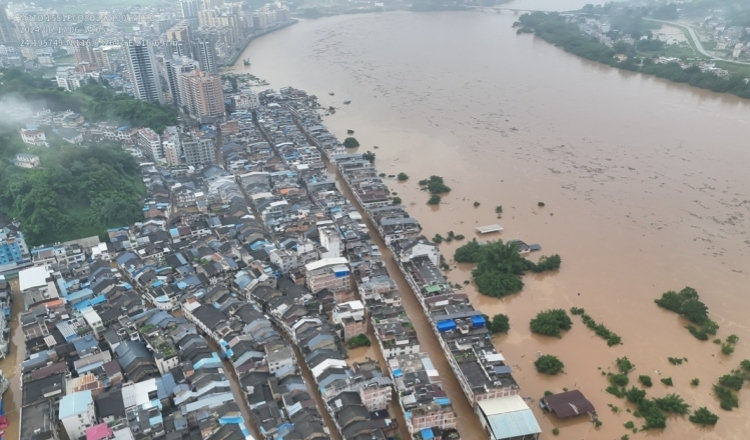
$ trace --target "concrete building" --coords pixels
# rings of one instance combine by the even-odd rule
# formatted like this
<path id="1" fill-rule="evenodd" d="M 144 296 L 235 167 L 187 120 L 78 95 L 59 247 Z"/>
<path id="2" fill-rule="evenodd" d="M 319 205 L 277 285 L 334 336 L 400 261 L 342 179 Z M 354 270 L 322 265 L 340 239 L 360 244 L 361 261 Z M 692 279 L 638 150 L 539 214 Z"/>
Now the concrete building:
<path id="1" fill-rule="evenodd" d="M 164 156 L 168 165 L 175 166 L 179 164 L 182 156 L 182 149 L 178 129 L 176 126 L 167 126 L 162 136 L 162 148 Z"/>
<path id="2" fill-rule="evenodd" d="M 24 298 L 24 310 L 28 310 L 33 305 L 55 299 L 59 298 L 58 292 L 51 274 L 47 268 L 37 266 L 19 271 L 19 284 L 20 290 Z"/>
<path id="3" fill-rule="evenodd" d="M 181 20 L 171 28 L 167 30 L 166 37 L 173 57 L 191 57 L 191 39 L 190 28 L 188 20 Z"/>
<path id="4" fill-rule="evenodd" d="M 59 418 L 65 428 L 69 439 L 73 440 L 77 440 L 85 436 L 87 428 L 94 426 L 96 423 L 95 407 L 91 390 L 85 390 L 64 396 L 60 401 L 59 406 Z"/>
<path id="5" fill-rule="evenodd" d="M 18 40 L 16 32 L 13 23 L 9 18 L 7 14 L 7 4 L 4 2 L 0 4 L 0 44 L 7 45 L 11 46 L 16 44 Z"/>
<path id="6" fill-rule="evenodd" d="M 182 109 L 187 106 L 187 97 L 185 93 L 185 87 L 182 83 L 182 75 L 199 69 L 199 63 L 192 59 L 184 56 L 182 57 L 165 60 L 165 66 L 168 86 L 173 105 L 180 109 Z"/>
<path id="7" fill-rule="evenodd" d="M 35 168 L 40 165 L 40 161 L 39 156 L 32 154 L 20 153 L 15 156 L 14 165 L 21 168 Z"/>
<path id="8" fill-rule="evenodd" d="M 489 432 L 491 440 L 535 440 L 539 438 L 541 430 L 532 412 L 526 404 L 521 396 L 516 395 L 481 401 L 474 407 L 483 427 Z"/>
<path id="9" fill-rule="evenodd" d="M 134 96 L 138 99 L 147 102 L 164 104 L 164 97 L 157 71 L 152 46 L 146 40 L 132 40 L 127 42 L 126 49 L 126 57 L 128 65 L 130 78 L 132 83 Z"/>
<path id="10" fill-rule="evenodd" d="M 201 70 L 213 74 L 218 74 L 218 67 L 216 59 L 216 53 L 215 42 L 205 38 L 195 41 L 193 51 L 195 58 L 199 61 Z"/>
<path id="11" fill-rule="evenodd" d="M 199 168 L 215 163 L 216 161 L 215 142 L 213 138 L 203 135 L 197 135 L 191 134 L 181 139 L 181 144 L 186 164 Z"/>
<path id="12" fill-rule="evenodd" d="M 92 54 L 94 58 L 94 62 L 101 72 L 111 72 L 115 71 L 115 64 L 113 61 L 113 56 L 114 52 L 119 52 L 121 48 L 120 46 L 99 46 L 92 49 Z"/>
<path id="13" fill-rule="evenodd" d="M 81 35 L 74 37 L 74 53 L 76 60 L 76 70 L 80 72 L 86 72 L 93 71 L 98 69 L 93 51 L 93 47 L 94 45 L 90 37 L 86 35 Z"/>
<path id="14" fill-rule="evenodd" d="M 162 149 L 162 144 L 159 135 L 150 128 L 142 128 L 137 131 L 136 139 L 136 143 L 143 151 L 146 156 L 155 161 L 162 160 L 164 156 Z"/>
<path id="15" fill-rule="evenodd" d="M 14 225 L 9 225 L 0 229 L 0 273 L 6 270 L 12 270 L 20 266 L 27 264 L 31 261 L 30 254 L 23 235 L 19 228 Z"/>
<path id="16" fill-rule="evenodd" d="M 314 293 L 323 289 L 327 289 L 334 293 L 339 292 L 344 292 L 352 290 L 350 270 L 348 264 L 348 260 L 342 256 L 337 258 L 325 258 L 305 265 L 306 275 L 306 286 Z"/>
<path id="17" fill-rule="evenodd" d="M 184 86 L 184 95 L 186 98 L 184 105 L 187 108 L 189 115 L 203 123 L 215 122 L 224 116 L 224 101 L 221 80 L 218 76 L 209 74 L 202 71 L 193 71 L 183 75 L 181 85 Z"/>

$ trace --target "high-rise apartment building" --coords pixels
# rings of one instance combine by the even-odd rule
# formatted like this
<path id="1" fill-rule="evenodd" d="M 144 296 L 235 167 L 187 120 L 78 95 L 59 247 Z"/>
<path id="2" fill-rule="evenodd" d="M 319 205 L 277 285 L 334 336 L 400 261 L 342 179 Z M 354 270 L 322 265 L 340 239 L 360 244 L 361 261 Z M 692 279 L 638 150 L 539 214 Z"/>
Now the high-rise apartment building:
<path id="1" fill-rule="evenodd" d="M 183 83 L 183 75 L 199 69 L 199 63 L 191 58 L 185 57 L 180 57 L 165 61 L 167 81 L 173 105 L 180 109 L 186 108 L 188 100 Z"/>
<path id="2" fill-rule="evenodd" d="M 18 42 L 18 40 L 14 25 L 8 17 L 7 14 L 7 4 L 3 2 L 4 3 L 0 3 L 0 44 L 7 45 L 12 45 Z"/>
<path id="3" fill-rule="evenodd" d="M 97 69 L 96 60 L 93 49 L 93 42 L 89 36 L 76 36 L 74 39 L 75 43 L 74 48 L 74 52 L 76 60 L 76 69 L 80 72 L 85 72 L 92 71 Z"/>
<path id="4" fill-rule="evenodd" d="M 190 115 L 202 123 L 213 122 L 221 118 L 224 114 L 224 103 L 221 79 L 217 76 L 198 70 L 182 75 L 181 87 L 184 89 L 183 95 L 186 99 L 185 105 Z"/>
<path id="5" fill-rule="evenodd" d="M 160 81 L 155 64 L 154 54 L 151 46 L 146 40 L 132 41 L 127 42 L 126 48 L 128 66 L 134 94 L 136 98 L 143 101 L 164 104 L 164 99 Z"/>
<path id="6" fill-rule="evenodd" d="M 101 71 L 114 72 L 115 70 L 115 62 L 113 64 L 112 53 L 120 50 L 121 46 L 99 46 L 92 49 L 92 54 L 94 59 L 94 63 Z"/>
<path id="7" fill-rule="evenodd" d="M 174 57 L 192 56 L 190 26 L 188 20 L 182 20 L 166 31 L 166 35 L 167 41 L 170 47 L 170 51 Z"/>
<path id="8" fill-rule="evenodd" d="M 216 52 L 215 43 L 209 39 L 201 38 L 199 40 L 195 41 L 193 53 L 200 64 L 201 70 L 213 74 L 218 74 L 218 68 L 216 58 Z"/>
<path id="9" fill-rule="evenodd" d="M 200 9 L 201 4 L 200 0 L 179 0 L 181 15 L 182 19 L 191 19 L 197 17 L 198 12 Z"/>

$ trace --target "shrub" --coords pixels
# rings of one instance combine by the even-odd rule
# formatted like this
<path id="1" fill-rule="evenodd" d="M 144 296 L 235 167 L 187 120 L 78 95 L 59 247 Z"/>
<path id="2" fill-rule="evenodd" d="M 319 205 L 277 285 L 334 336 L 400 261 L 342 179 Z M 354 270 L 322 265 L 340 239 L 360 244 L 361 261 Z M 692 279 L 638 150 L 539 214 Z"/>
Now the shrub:
<path id="1" fill-rule="evenodd" d="M 727 355 L 729 355 L 733 353 L 734 351 L 734 347 L 732 344 L 724 343 L 721 346 L 721 350 L 722 354 Z"/>
<path id="2" fill-rule="evenodd" d="M 432 194 L 440 194 L 450 192 L 450 187 L 446 186 L 442 177 L 433 175 L 428 179 L 423 179 L 418 182 L 419 186 L 427 190 Z"/>
<path id="3" fill-rule="evenodd" d="M 355 148 L 360 146 L 360 145 L 356 138 L 350 136 L 350 137 L 345 138 L 344 142 L 343 143 L 344 147 L 349 148 Z"/>
<path id="4" fill-rule="evenodd" d="M 697 386 L 701 383 L 700 382 L 699 378 L 693 378 L 690 383 L 692 387 L 693 386 Z"/>
<path id="5" fill-rule="evenodd" d="M 734 408 L 738 407 L 738 399 L 735 393 L 731 390 L 718 385 L 714 385 L 713 389 L 720 401 L 720 407 L 725 410 L 730 411 Z"/>
<path id="6" fill-rule="evenodd" d="M 362 159 L 369 161 L 372 165 L 372 162 L 373 164 L 376 157 L 376 154 L 369 150 L 362 154 Z"/>
<path id="7" fill-rule="evenodd" d="M 400 205 L 402 203 L 402 199 L 401 198 L 397 196 L 398 197 L 393 197 L 392 202 L 392 204 L 396 205 Z"/>
<path id="8" fill-rule="evenodd" d="M 441 198 L 439 195 L 435 194 L 433 194 L 428 200 L 427 204 L 430 205 L 439 205 L 441 200 Z"/>
<path id="9" fill-rule="evenodd" d="M 349 348 L 355 348 L 365 346 L 370 346 L 371 344 L 368 338 L 365 334 L 360 334 L 358 335 L 353 337 L 349 340 L 347 344 L 348 344 Z"/>
<path id="10" fill-rule="evenodd" d="M 726 338 L 726 342 L 730 344 L 735 344 L 738 342 L 739 338 L 736 334 L 731 334 Z"/>
<path id="11" fill-rule="evenodd" d="M 642 428 L 643 430 L 654 429 L 661 429 L 666 427 L 666 417 L 662 411 L 658 407 L 655 402 L 647 399 L 643 399 L 638 406 L 638 410 L 640 414 L 645 420 L 645 424 Z"/>
<path id="12" fill-rule="evenodd" d="M 475 208 L 480 206 L 480 202 L 476 201 L 475 202 L 474 200 L 473 205 Z"/>
<path id="13" fill-rule="evenodd" d="M 629 402 L 636 404 L 640 403 L 644 399 L 646 395 L 646 391 L 636 387 L 632 386 L 630 389 L 625 392 L 625 396 Z"/>
<path id="14" fill-rule="evenodd" d="M 555 375 L 562 371 L 564 367 L 564 365 L 556 356 L 552 355 L 541 355 L 534 363 L 535 367 L 539 373 L 550 375 Z"/>
<path id="15" fill-rule="evenodd" d="M 626 374 L 631 371 L 634 367 L 634 366 L 625 355 L 624 357 L 617 358 L 616 361 L 617 366 L 620 372 Z"/>
<path id="16" fill-rule="evenodd" d="M 572 322 L 564 309 L 551 309 L 538 313 L 537 316 L 530 321 L 530 327 L 532 332 L 549 336 L 560 336 L 561 330 L 568 330 L 572 327 Z"/>
<path id="17" fill-rule="evenodd" d="M 627 375 L 623 374 L 612 374 L 610 375 L 609 376 L 609 380 L 612 385 L 621 386 L 626 386 L 629 382 Z"/>
<path id="18" fill-rule="evenodd" d="M 640 383 L 645 387 L 651 387 L 652 385 L 652 379 L 647 375 L 640 375 L 639 378 L 638 377 Z"/>
<path id="19" fill-rule="evenodd" d="M 742 387 L 744 383 L 744 378 L 736 374 L 730 374 L 719 377 L 719 384 L 724 387 L 732 389 L 738 392 Z"/>
<path id="20" fill-rule="evenodd" d="M 408 180 L 409 176 L 405 173 L 404 172 L 400 172 L 399 174 L 398 172 L 397 179 L 399 181 L 404 181 Z"/>
<path id="21" fill-rule="evenodd" d="M 750 372 L 750 360 L 746 359 L 740 362 L 740 366 L 743 371 Z"/>
<path id="22" fill-rule="evenodd" d="M 606 388 L 605 387 L 605 391 L 615 396 L 616 397 L 620 398 L 624 397 L 626 392 L 624 388 L 625 387 L 620 387 L 613 385 L 611 385 Z"/>
<path id="23" fill-rule="evenodd" d="M 558 428 L 556 427 L 552 429 L 552 434 L 556 436 L 559 435 L 560 432 Z"/>
<path id="24" fill-rule="evenodd" d="M 669 386 L 673 386 L 673 382 L 671 377 L 666 377 L 668 378 L 662 378 L 661 381 L 664 385 Z"/>
<path id="25" fill-rule="evenodd" d="M 499 333 L 507 333 L 510 328 L 509 321 L 509 317 L 504 314 L 497 314 L 493 316 L 492 320 L 488 322 L 488 329 L 492 334 Z"/>
<path id="26" fill-rule="evenodd" d="M 680 414 L 687 414 L 689 411 L 689 405 L 678 395 L 674 393 L 671 393 L 666 396 L 662 398 L 658 398 L 654 399 L 656 406 L 660 409 L 665 412 Z"/>
<path id="27" fill-rule="evenodd" d="M 433 237 L 432 241 L 437 244 L 438 244 L 442 243 L 444 239 L 441 234 L 438 233 Z"/>
<path id="28" fill-rule="evenodd" d="M 537 206 L 540 207 L 544 207 L 545 205 L 545 203 L 540 201 L 540 202 L 537 203 Z"/>
<path id="29" fill-rule="evenodd" d="M 673 365 L 680 365 L 682 364 L 684 360 L 683 358 L 669 357 L 668 356 L 668 361 Z"/>
<path id="30" fill-rule="evenodd" d="M 496 214 L 501 215 L 503 213 L 503 209 L 501 205 L 497 205 L 499 206 L 496 206 L 495 211 Z"/>
<path id="31" fill-rule="evenodd" d="M 711 412 L 705 407 L 701 407 L 694 411 L 690 417 L 689 415 L 689 420 L 694 423 L 702 425 L 715 425 L 719 418 L 717 415 Z"/>

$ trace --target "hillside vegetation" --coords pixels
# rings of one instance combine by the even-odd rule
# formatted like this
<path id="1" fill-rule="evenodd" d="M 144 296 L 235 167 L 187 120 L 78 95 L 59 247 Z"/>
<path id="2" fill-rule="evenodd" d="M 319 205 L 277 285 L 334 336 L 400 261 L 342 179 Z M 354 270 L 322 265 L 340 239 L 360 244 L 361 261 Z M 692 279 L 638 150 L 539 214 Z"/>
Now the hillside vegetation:
<path id="1" fill-rule="evenodd" d="M 143 102 L 123 94 L 117 94 L 113 90 L 97 84 L 87 84 L 72 92 L 58 88 L 56 83 L 50 79 L 11 69 L 2 72 L 0 76 L 0 98 L 21 98 L 38 112 L 43 106 L 53 111 L 71 110 L 81 114 L 89 121 L 111 121 L 138 127 L 149 127 L 160 133 L 164 130 L 164 126 L 177 124 L 177 110 Z"/>
<path id="2" fill-rule="evenodd" d="M 118 148 L 105 146 L 77 147 L 41 152 L 42 160 L 41 167 L 31 170 L 14 167 L 9 160 L 9 154 L 15 151 L 12 134 L 0 135 L 0 213 L 19 220 L 30 246 L 74 239 L 94 235 L 103 235 L 108 227 L 128 225 L 142 218 L 141 202 L 144 192 L 137 163 L 129 154 Z"/>

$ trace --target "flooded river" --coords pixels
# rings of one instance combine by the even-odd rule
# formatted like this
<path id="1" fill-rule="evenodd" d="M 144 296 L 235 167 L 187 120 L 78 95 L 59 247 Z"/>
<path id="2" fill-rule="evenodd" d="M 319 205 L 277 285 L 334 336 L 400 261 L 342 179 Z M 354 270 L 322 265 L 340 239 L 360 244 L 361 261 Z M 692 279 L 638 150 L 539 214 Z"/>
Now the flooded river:
<path id="1" fill-rule="evenodd" d="M 505 313 L 511 317 L 511 333 L 496 337 L 496 346 L 510 360 L 523 394 L 536 400 L 546 391 L 580 388 L 596 407 L 603 425 L 597 430 L 585 419 L 561 422 L 533 407 L 546 438 L 558 426 L 561 439 L 618 439 L 627 432 L 631 437 L 741 439 L 750 431 L 750 390 L 740 391 L 740 408 L 731 412 L 721 411 L 710 386 L 750 355 L 750 186 L 748 134 L 750 127 L 750 102 L 611 68 L 576 58 L 532 36 L 514 34 L 514 13 L 464 12 L 394 13 L 334 17 L 304 22 L 254 41 L 240 59 L 250 58 L 249 71 L 277 87 L 292 85 L 317 95 L 323 105 L 338 108 L 324 123 L 342 139 L 351 128 L 364 149 L 375 151 L 377 168 L 388 174 L 407 173 L 411 178 L 404 183 L 389 182 L 430 236 L 451 231 L 473 237 L 475 226 L 499 222 L 506 230 L 481 239 L 516 238 L 543 245 L 542 254 L 560 253 L 563 263 L 559 273 L 526 277 L 522 293 L 501 300 L 484 297 L 468 287 L 474 305 L 486 314 Z M 715 429 L 699 430 L 685 418 L 670 417 L 666 431 L 633 434 L 622 426 L 628 421 L 643 423 L 624 410 L 630 406 L 603 391 L 607 384 L 600 371 L 614 370 L 614 359 L 627 355 L 637 368 L 630 378 L 649 373 L 656 384 L 648 392 L 652 398 L 676 391 L 693 407 L 706 406 L 721 417 Z M 688 286 L 696 288 L 720 327 L 719 338 L 734 333 L 740 337 L 734 355 L 723 356 L 716 344 L 694 340 L 675 315 L 658 308 L 652 301 L 664 291 Z M 560 339 L 534 336 L 528 330 L 529 319 L 545 308 L 583 307 L 594 318 L 622 336 L 623 345 L 610 348 L 574 316 L 574 328 Z M 443 176 L 452 190 L 438 207 L 426 206 L 427 196 L 415 183 L 433 174 Z M 532 363 L 540 353 L 556 354 L 565 364 L 565 374 L 549 378 L 536 374 Z M 530 0 L 517 7 L 573 9 L 581 4 Z M 448 276 L 457 284 L 470 279 L 470 267 L 454 265 Z M 687 357 L 688 363 L 671 366 L 666 357 Z M 476 438 L 475 431 L 460 425 L 464 438 Z M 434 359 L 439 346 L 422 342 Z M 660 377 L 672 377 L 675 387 L 661 385 Z M 440 246 L 448 258 L 456 243 Z M 501 219 L 494 214 L 497 205 L 504 207 Z M 699 377 L 700 385 L 691 387 L 690 379 Z M 607 404 L 617 405 L 622 411 L 614 413 Z"/>

